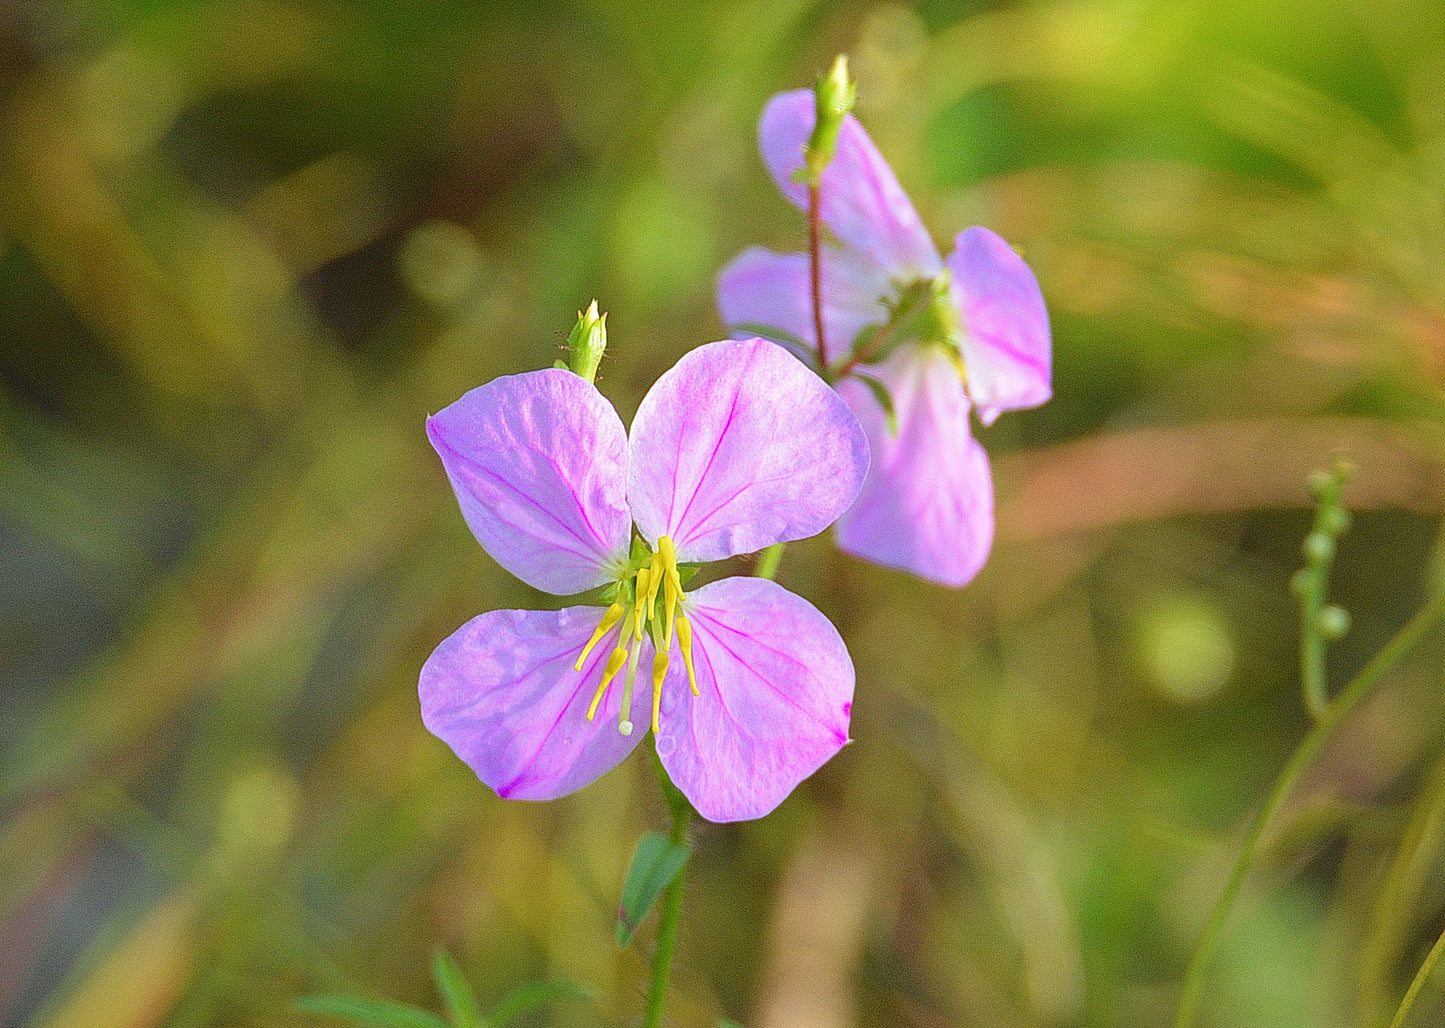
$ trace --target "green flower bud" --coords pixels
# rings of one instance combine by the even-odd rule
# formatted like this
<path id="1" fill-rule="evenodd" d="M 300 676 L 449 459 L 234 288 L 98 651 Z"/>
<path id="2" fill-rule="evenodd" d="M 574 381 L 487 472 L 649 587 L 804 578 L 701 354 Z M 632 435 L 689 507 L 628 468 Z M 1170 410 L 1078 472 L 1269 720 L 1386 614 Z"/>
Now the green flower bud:
<path id="1" fill-rule="evenodd" d="M 1306 536 L 1303 545 L 1303 551 L 1306 558 L 1312 563 L 1325 563 L 1334 557 L 1336 546 L 1334 539 L 1325 533 L 1315 531 Z"/>
<path id="2" fill-rule="evenodd" d="M 1344 608 L 1333 604 L 1325 607 L 1320 611 L 1318 625 L 1320 635 L 1327 640 L 1336 640 L 1342 638 L 1349 630 L 1351 626 L 1351 616 Z"/>
<path id="3" fill-rule="evenodd" d="M 1341 507 L 1331 507 L 1324 513 L 1325 527 L 1326 531 L 1335 536 L 1343 535 L 1349 529 L 1352 523 L 1352 515 L 1348 509 Z"/>
<path id="4" fill-rule="evenodd" d="M 578 319 L 568 338 L 567 345 L 569 353 L 566 367 L 589 382 L 593 382 L 606 346 L 606 313 L 599 314 L 595 298 L 585 312 L 578 312 Z"/>
<path id="5" fill-rule="evenodd" d="M 856 97 L 856 84 L 849 79 L 846 55 L 839 55 L 829 71 L 818 79 L 815 85 L 816 109 L 815 126 L 805 149 L 805 165 L 809 183 L 816 186 L 823 171 L 834 158 L 838 137 L 845 116 L 852 110 Z"/>

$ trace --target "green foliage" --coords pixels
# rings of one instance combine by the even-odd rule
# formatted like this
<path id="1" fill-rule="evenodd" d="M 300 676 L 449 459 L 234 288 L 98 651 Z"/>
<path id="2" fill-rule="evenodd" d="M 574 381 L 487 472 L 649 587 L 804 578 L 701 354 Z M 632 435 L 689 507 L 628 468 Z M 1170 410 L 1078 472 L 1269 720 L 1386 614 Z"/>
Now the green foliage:
<path id="1" fill-rule="evenodd" d="M 647 915 L 666 889 L 683 869 L 691 855 L 691 848 L 687 843 L 673 842 L 665 833 L 649 832 L 639 840 L 627 870 L 617 914 L 616 940 L 619 947 L 626 947 Z"/>

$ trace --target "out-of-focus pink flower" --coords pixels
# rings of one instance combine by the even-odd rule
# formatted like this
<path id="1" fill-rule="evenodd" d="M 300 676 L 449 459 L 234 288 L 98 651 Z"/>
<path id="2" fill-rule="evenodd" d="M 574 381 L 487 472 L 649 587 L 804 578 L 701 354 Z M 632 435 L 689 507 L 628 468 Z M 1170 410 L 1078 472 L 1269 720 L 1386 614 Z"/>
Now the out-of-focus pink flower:
<path id="1" fill-rule="evenodd" d="M 1011 248 L 995 233 L 977 226 L 958 234 L 952 254 L 942 259 L 906 194 L 858 121 L 848 114 L 841 128 L 835 157 L 822 173 L 819 192 L 820 216 L 837 241 L 820 253 L 822 313 L 830 367 L 821 369 L 859 416 L 869 438 L 873 461 L 858 499 L 837 523 L 838 544 L 850 553 L 954 587 L 970 581 L 985 562 L 993 537 L 993 490 L 986 454 L 969 432 L 968 413 L 972 406 L 986 426 L 1004 411 L 1037 406 L 1051 396 L 1051 340 L 1047 314 L 1035 276 Z M 723 320 L 735 334 L 762 334 L 782 343 L 817 348 L 808 256 L 750 247 L 719 274 L 718 301 Z M 781 192 L 806 210 L 807 190 L 799 174 L 816 113 L 813 91 L 801 90 L 776 95 L 766 106 L 760 124 L 761 153 Z M 899 306 L 905 297 L 929 294 L 944 298 L 929 334 L 899 338 Z M 878 398 L 880 387 L 891 399 L 891 415 Z M 889 346 L 869 349 L 893 331 Z"/>

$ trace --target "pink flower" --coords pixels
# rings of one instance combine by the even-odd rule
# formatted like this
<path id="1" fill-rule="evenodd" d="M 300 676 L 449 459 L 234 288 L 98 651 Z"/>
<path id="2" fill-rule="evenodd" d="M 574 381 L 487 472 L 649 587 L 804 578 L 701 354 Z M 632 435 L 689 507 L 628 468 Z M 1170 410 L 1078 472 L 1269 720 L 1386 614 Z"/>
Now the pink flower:
<path id="1" fill-rule="evenodd" d="M 986 426 L 1004 411 L 1036 406 L 1051 398 L 1051 344 L 1047 313 L 1034 274 L 998 235 L 978 226 L 958 234 L 952 254 L 942 260 L 913 206 L 861 125 L 850 115 L 844 119 L 834 160 L 823 172 L 819 190 L 821 218 L 837 240 L 820 253 L 823 320 L 831 366 L 823 370 L 862 421 L 872 450 L 872 464 L 857 501 L 837 522 L 838 542 L 846 551 L 953 587 L 972 580 L 985 561 L 993 538 L 993 491 L 987 456 L 968 429 L 971 406 Z M 745 331 L 816 348 L 808 254 L 785 255 L 751 247 L 719 274 L 718 301 L 723 320 L 736 334 Z M 813 91 L 801 90 L 776 95 L 763 110 L 759 144 L 766 164 L 785 197 L 806 210 L 807 189 L 797 178 L 815 115 Z M 907 293 L 928 282 L 945 298 L 929 336 L 910 338 L 880 354 L 868 350 Z M 892 426 L 874 391 L 880 384 L 890 397 L 897 426 Z"/>
<path id="2" fill-rule="evenodd" d="M 646 733 L 633 731 L 633 687 L 639 667 L 649 668 L 651 724 L 659 757 L 671 778 L 703 816 L 716 822 L 761 817 L 847 742 L 854 670 L 839 634 L 815 607 L 769 580 L 729 577 L 685 593 L 687 567 L 815 534 L 830 525 L 856 496 L 869 459 L 863 432 L 846 404 L 794 359 L 770 343 L 754 339 L 712 343 L 690 352 L 656 382 L 638 408 L 630 433 L 596 387 L 570 371 L 553 369 L 500 378 L 469 392 L 428 421 L 428 430 L 474 535 L 499 564 L 539 590 L 564 595 L 604 586 L 609 607 L 573 606 L 557 611 L 501 610 L 480 615 L 440 644 L 421 670 L 422 718 L 499 796 L 548 800 L 577 790 L 620 762 Z"/>

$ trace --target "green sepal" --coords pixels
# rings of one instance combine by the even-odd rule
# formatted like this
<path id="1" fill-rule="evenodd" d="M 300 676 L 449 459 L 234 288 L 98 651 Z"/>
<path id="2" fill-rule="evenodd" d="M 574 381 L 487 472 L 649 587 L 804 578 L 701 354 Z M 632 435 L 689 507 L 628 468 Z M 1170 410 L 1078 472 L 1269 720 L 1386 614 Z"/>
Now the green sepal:
<path id="1" fill-rule="evenodd" d="M 339 1017 L 369 1028 L 448 1028 L 447 1022 L 435 1014 L 417 1007 L 397 1002 L 349 995 L 318 994 L 299 998 L 293 1004 L 301 1012 Z"/>
<path id="2" fill-rule="evenodd" d="M 444 949 L 438 947 L 434 953 L 432 971 L 437 990 L 443 1001 L 454 1028 L 485 1028 L 475 993 L 455 959 Z"/>
<path id="3" fill-rule="evenodd" d="M 606 313 L 599 313 L 595 298 L 585 311 L 578 311 L 578 319 L 567 340 L 569 356 L 565 366 L 589 382 L 593 382 L 606 347 Z"/>
<path id="4" fill-rule="evenodd" d="M 663 892 L 674 880 L 684 867 L 692 852 L 689 844 L 671 841 L 666 834 L 650 831 L 640 840 L 631 860 L 624 884 L 619 908 L 616 934 L 618 946 L 623 949 L 629 944 L 641 923 Z"/>
<path id="5" fill-rule="evenodd" d="M 854 372 L 853 377 L 864 384 L 872 394 L 883 410 L 890 435 L 897 438 L 899 430 L 899 425 L 895 407 L 891 395 L 884 383 L 872 376 Z"/>
<path id="6" fill-rule="evenodd" d="M 678 571 L 680 584 L 685 585 L 701 570 L 702 564 L 678 564 Z"/>
<path id="7" fill-rule="evenodd" d="M 581 983 L 565 980 L 557 980 L 525 984 L 511 991 L 488 1012 L 482 1023 L 483 1028 L 500 1028 L 514 1018 L 544 1003 L 557 1000 L 568 1000 L 585 1001 L 592 999 L 592 991 Z"/>

